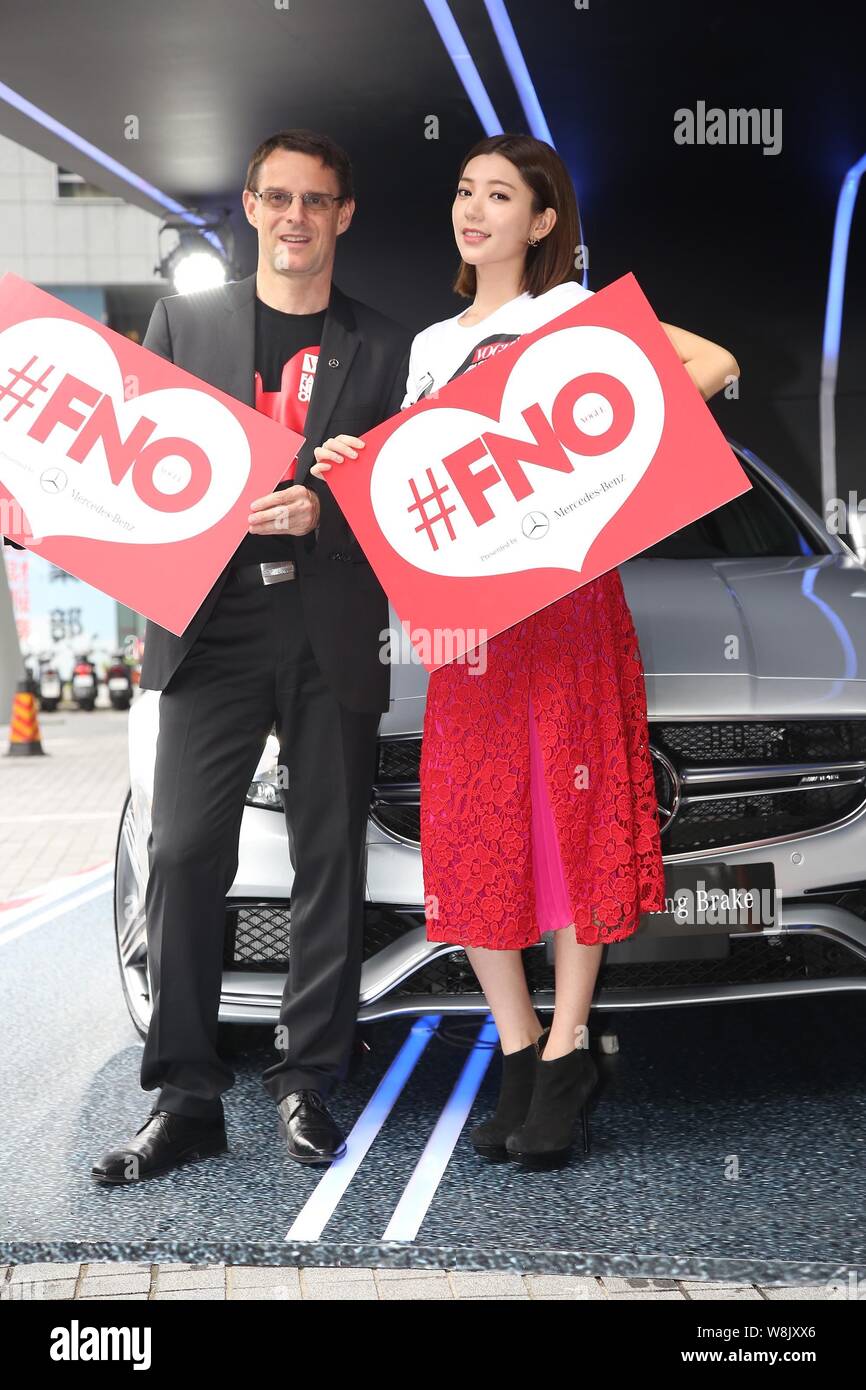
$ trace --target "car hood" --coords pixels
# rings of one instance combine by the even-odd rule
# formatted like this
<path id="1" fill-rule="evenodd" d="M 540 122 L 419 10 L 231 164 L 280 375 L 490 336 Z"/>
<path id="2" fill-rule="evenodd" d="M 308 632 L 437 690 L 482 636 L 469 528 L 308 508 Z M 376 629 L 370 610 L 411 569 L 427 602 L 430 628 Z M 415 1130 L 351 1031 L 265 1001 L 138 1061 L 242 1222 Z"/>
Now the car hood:
<path id="1" fill-rule="evenodd" d="M 618 567 L 638 635 L 646 679 L 649 717 L 766 717 L 866 715 L 866 568 L 850 556 L 834 554 L 817 557 L 735 560 L 633 559 Z M 421 726 L 427 675 L 422 666 L 404 662 L 392 668 L 392 706 L 381 722 L 381 733 L 417 732 Z"/>

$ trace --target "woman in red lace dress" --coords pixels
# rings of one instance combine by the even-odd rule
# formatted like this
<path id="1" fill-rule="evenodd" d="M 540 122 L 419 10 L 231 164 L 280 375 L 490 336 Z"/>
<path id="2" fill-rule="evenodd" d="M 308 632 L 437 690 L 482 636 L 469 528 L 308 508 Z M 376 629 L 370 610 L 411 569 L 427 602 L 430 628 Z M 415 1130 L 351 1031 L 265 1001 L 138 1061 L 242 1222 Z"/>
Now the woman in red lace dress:
<path id="1" fill-rule="evenodd" d="M 495 636 L 467 658 L 438 667 L 429 678 L 421 758 L 421 837 L 428 939 L 463 946 L 496 1020 L 502 1061 L 499 1101 L 493 1117 L 470 1132 L 471 1143 L 484 1157 L 537 1163 L 568 1154 L 577 1117 L 583 1118 L 584 1147 L 589 1149 L 585 1104 L 598 1076 L 588 1045 L 588 1018 L 603 946 L 634 933 L 642 913 L 664 909 L 664 879 L 641 654 L 618 570 L 614 568 Z M 421 331 L 413 341 L 404 408 L 590 294 L 576 279 L 573 251 L 579 241 L 577 207 L 568 171 L 550 146 L 523 134 L 482 139 L 466 156 L 460 170 L 451 219 L 462 262 L 454 289 L 473 302 L 468 310 Z M 740 372 L 730 352 L 696 335 L 663 325 L 705 400 Z M 555 1005 L 551 1025 L 543 1030 L 528 990 L 520 952 L 555 931 Z M 364 441 L 341 435 L 316 449 L 315 474 L 356 455 Z"/>

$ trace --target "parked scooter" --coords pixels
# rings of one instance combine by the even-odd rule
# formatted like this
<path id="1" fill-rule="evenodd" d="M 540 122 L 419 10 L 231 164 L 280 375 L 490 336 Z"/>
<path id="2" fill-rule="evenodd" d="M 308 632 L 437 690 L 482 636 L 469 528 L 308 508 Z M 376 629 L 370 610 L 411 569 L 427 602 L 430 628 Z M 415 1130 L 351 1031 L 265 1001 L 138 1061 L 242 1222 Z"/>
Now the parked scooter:
<path id="1" fill-rule="evenodd" d="M 38 679 L 38 694 L 40 711 L 52 712 L 57 710 L 62 694 L 62 684 L 59 674 L 50 657 L 41 657 L 40 662 L 40 667 Z"/>
<path id="2" fill-rule="evenodd" d="M 120 653 L 116 653 L 112 664 L 108 666 L 106 678 L 110 702 L 113 708 L 119 710 L 129 710 L 133 695 L 133 687 L 130 667 L 124 662 Z"/>
<path id="3" fill-rule="evenodd" d="M 54 663 L 52 654 L 44 652 L 38 655 L 34 653 L 25 656 L 24 663 L 28 678 L 32 684 L 32 689 L 39 701 L 39 711 L 55 712 L 62 697 L 62 682 Z"/>
<path id="4" fill-rule="evenodd" d="M 96 669 L 93 662 L 86 654 L 82 654 L 77 660 L 73 668 L 72 683 L 72 698 L 81 710 L 93 711 L 96 703 L 97 687 Z"/>

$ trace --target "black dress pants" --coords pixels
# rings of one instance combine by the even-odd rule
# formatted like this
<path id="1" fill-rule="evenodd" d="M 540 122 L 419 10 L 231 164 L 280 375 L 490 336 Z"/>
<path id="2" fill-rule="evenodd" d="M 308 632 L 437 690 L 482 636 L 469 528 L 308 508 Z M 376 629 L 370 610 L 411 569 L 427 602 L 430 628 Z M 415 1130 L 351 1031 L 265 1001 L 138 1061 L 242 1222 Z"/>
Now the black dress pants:
<path id="1" fill-rule="evenodd" d="M 152 1107 L 204 1119 L 222 1114 L 221 1095 L 234 1083 L 234 1072 L 216 1050 L 225 920 L 224 898 L 237 873 L 239 835 L 246 793 L 272 725 L 279 742 L 290 855 L 295 873 L 291 897 L 290 962 L 275 1039 L 275 1061 L 263 1073 L 263 1085 L 275 1102 L 297 1088 L 315 1088 L 325 1097 L 346 1074 L 354 1036 L 362 960 L 365 842 L 380 714 L 351 712 L 337 700 L 318 669 L 305 628 L 298 579 L 266 585 L 231 571 L 201 633 L 160 695 L 151 831 L 148 843 L 149 876 L 145 900 L 153 1009 L 141 1065 L 141 1088 L 159 1091 Z"/>

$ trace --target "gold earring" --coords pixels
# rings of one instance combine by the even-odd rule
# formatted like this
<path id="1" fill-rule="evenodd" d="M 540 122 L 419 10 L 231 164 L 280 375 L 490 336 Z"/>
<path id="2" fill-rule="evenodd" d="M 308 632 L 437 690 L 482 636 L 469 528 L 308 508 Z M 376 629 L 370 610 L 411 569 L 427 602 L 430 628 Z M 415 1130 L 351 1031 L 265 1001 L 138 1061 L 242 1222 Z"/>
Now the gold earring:
<path id="1" fill-rule="evenodd" d="M 535 237 L 528 237 L 528 245 L 535 247 L 539 245 L 539 239 Z"/>

